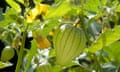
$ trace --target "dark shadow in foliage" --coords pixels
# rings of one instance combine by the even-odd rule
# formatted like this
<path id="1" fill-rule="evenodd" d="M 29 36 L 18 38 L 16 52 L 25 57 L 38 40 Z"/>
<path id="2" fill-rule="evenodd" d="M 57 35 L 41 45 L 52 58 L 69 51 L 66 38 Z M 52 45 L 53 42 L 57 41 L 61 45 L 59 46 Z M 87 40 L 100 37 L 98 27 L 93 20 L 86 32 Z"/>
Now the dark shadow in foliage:
<path id="1" fill-rule="evenodd" d="M 10 6 L 5 0 L 0 0 L 0 8 L 4 9 L 3 10 L 3 13 L 5 13 L 7 7 L 11 7 Z M 16 0 L 14 0 L 16 3 L 20 5 L 21 9 L 21 15 L 24 15 L 25 10 L 25 6 L 23 4 Z"/>
<path id="2" fill-rule="evenodd" d="M 34 4 L 33 0 L 29 0 L 29 6 L 30 8 L 34 8 L 35 6 L 35 2 Z"/>
<path id="3" fill-rule="evenodd" d="M 24 16 L 25 8 L 25 6 L 23 4 L 16 0 L 14 0 L 18 5 L 19 3 L 19 5 L 21 9 L 21 15 Z"/>
<path id="4" fill-rule="evenodd" d="M 5 0 L 0 0 L 0 8 L 4 9 L 3 10 L 4 13 L 6 9 L 8 6 L 10 7 L 6 2 Z"/>
<path id="5" fill-rule="evenodd" d="M 13 65 L 12 66 L 1 69 L 0 68 L 0 72 L 14 72 L 14 70 L 15 70 L 18 57 L 16 52 L 15 50 L 15 55 L 14 56 L 10 61 Z M 5 45 L 3 41 L 1 39 L 0 42 L 0 56 L 1 58 L 1 54 L 4 47 L 5 49 Z"/>
<path id="6" fill-rule="evenodd" d="M 5 49 L 5 45 L 3 41 L 1 39 L 0 41 L 0 55 L 1 57 L 1 53 L 3 49 L 4 47 Z"/>
<path id="7" fill-rule="evenodd" d="M 52 5 L 55 1 L 56 0 L 44 0 L 40 3 Z"/>
<path id="8" fill-rule="evenodd" d="M 30 49 L 31 47 L 31 42 L 33 39 L 33 37 L 26 37 L 25 43 L 25 47 L 26 49 Z"/>
<path id="9" fill-rule="evenodd" d="M 18 57 L 17 54 L 16 50 L 15 49 L 15 54 L 13 58 L 10 60 L 8 61 L 11 62 L 13 65 L 12 66 L 1 69 L 0 68 L 0 72 L 15 72 L 15 70 L 17 62 Z M 25 44 L 25 48 L 28 49 L 32 48 L 31 47 L 31 42 L 33 39 L 33 37 L 30 37 L 26 36 Z M 1 39 L 0 41 L 0 56 L 1 58 L 1 53 L 3 49 L 4 47 L 5 49 L 5 45 L 3 41 Z"/>

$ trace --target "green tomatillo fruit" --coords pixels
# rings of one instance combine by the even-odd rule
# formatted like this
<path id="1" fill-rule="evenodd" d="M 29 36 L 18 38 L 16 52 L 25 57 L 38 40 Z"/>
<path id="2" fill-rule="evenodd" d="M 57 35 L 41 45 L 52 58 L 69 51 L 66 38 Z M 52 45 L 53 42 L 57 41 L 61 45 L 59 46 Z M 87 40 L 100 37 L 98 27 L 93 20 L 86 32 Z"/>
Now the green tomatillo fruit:
<path id="1" fill-rule="evenodd" d="M 62 25 L 57 29 L 55 33 L 53 42 L 56 54 L 56 60 L 59 65 L 65 65 L 72 61 L 72 59 L 73 59 L 78 56 L 80 55 L 80 54 L 83 50 L 86 44 L 86 38 L 84 33 L 81 28 L 76 28 L 75 26 L 68 24 L 64 24 Z"/>
<path id="2" fill-rule="evenodd" d="M 5 61 L 3 62 L 8 61 L 13 58 L 15 53 L 14 49 L 9 46 L 7 46 L 2 50 L 1 57 L 1 61 Z"/>

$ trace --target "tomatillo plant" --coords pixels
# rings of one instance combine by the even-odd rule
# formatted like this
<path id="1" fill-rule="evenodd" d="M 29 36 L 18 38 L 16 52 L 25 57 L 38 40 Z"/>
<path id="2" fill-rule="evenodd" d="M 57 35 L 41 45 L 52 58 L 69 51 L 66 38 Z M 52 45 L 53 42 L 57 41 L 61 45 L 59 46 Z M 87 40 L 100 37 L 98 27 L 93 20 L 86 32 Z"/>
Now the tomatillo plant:
<path id="1" fill-rule="evenodd" d="M 48 5 L 44 4 L 36 4 L 35 8 L 34 8 L 27 13 L 29 14 L 25 14 L 28 12 L 25 12 L 23 26 L 23 33 L 22 40 L 22 44 L 20 48 L 19 54 L 18 55 L 18 59 L 16 69 L 15 71 L 18 72 L 20 71 L 20 69 L 23 59 L 23 54 L 25 46 L 25 41 L 27 33 L 28 28 L 30 24 L 30 23 L 34 22 L 37 18 L 37 16 L 41 15 L 42 16 L 46 14 L 48 9 Z M 47 40 L 48 45 L 50 45 L 49 41 L 43 37 L 41 37 L 45 39 L 42 39 L 42 43 L 44 41 L 43 45 L 45 42 L 45 45 Z M 37 41 L 38 43 L 38 39 L 36 39 L 36 37 L 35 38 Z M 44 48 L 41 46 L 40 46 L 40 47 Z M 37 34 L 37 33 L 36 32 L 36 34 Z M 33 37 L 34 37 L 34 36 L 33 35 Z M 39 40 L 39 42 L 40 42 L 40 41 Z M 41 45 L 41 44 L 40 43 L 40 45 Z M 48 47 L 48 46 L 47 45 L 47 47 Z"/>

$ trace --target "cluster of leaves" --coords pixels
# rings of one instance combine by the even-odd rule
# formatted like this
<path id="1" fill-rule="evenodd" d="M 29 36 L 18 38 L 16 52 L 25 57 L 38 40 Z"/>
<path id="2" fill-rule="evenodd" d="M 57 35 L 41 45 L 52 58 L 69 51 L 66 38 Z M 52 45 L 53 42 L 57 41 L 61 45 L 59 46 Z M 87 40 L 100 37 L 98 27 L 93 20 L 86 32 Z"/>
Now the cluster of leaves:
<path id="1" fill-rule="evenodd" d="M 21 71 L 29 72 L 33 72 L 38 70 L 37 69 L 40 65 L 45 64 L 50 64 L 51 68 L 51 72 L 90 72 L 94 71 L 99 72 L 119 72 L 120 70 L 120 59 L 119 55 L 120 51 L 119 46 L 120 48 L 120 33 L 120 28 L 119 24 L 120 16 L 120 4 L 119 0 L 54 0 L 24 0 L 6 0 L 6 1 L 10 6 L 10 8 L 7 8 L 5 12 L 3 14 L 3 11 L 0 7 L 0 40 L 4 43 L 4 47 L 0 46 L 1 50 L 2 49 L 6 46 L 10 46 L 15 49 L 17 57 L 19 55 L 20 49 L 23 44 L 22 39 L 26 39 L 25 43 L 25 48 L 23 49 L 24 53 L 23 55 Z M 61 24 L 75 24 L 80 25 L 77 27 L 83 28 L 83 29 L 86 34 L 87 41 L 86 47 L 81 55 L 75 59 L 71 63 L 66 66 L 62 67 L 57 64 L 55 58 L 55 53 L 53 45 L 52 46 L 53 42 L 52 38 L 54 37 L 54 32 L 57 27 Z M 51 44 L 51 46 L 46 49 L 41 49 L 37 47 L 37 43 L 36 43 L 34 38 L 32 41 L 31 34 L 32 36 L 31 31 L 33 32 L 37 30 L 39 30 L 41 36 L 42 34 L 43 38 L 45 38 L 49 40 Z M 0 69 L 2 69 L 6 67 L 10 67 L 13 65 L 9 62 L 4 62 L 0 61 Z M 40 8 L 40 10 L 34 8 L 36 8 L 38 4 L 39 3 L 47 3 L 48 9 L 48 12 L 45 8 Z M 31 18 L 32 15 L 35 15 L 34 19 L 33 19 L 29 22 L 27 22 L 27 17 Z M 32 12 L 31 10 L 37 10 L 33 12 L 38 14 L 31 14 Z M 23 37 L 27 31 L 28 36 Z M 31 1 L 33 2 L 35 3 L 31 3 Z M 28 27 L 27 29 L 26 31 L 26 27 Z M 17 60 L 13 62 L 17 62 Z M 40 11 L 43 10 L 45 11 Z"/>

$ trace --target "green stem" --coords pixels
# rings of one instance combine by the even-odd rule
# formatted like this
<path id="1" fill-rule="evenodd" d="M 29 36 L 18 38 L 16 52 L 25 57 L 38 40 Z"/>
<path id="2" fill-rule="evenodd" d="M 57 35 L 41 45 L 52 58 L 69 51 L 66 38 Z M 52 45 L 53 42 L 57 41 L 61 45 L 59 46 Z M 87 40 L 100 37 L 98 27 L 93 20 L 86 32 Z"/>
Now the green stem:
<path id="1" fill-rule="evenodd" d="M 84 0 L 80 0 L 81 6 L 81 10 L 80 19 L 80 23 L 83 30 L 85 34 L 88 44 L 88 47 L 91 43 L 87 32 L 85 25 L 87 24 L 84 24 Z"/>
<path id="2" fill-rule="evenodd" d="M 25 44 L 25 41 L 27 33 L 28 25 L 27 25 L 24 32 L 23 31 L 22 44 L 20 48 L 20 51 L 19 51 L 17 64 L 15 72 L 20 72 L 20 68 L 22 63 L 23 57 L 24 48 Z"/>
<path id="3" fill-rule="evenodd" d="M 101 60 L 104 49 L 103 51 L 104 46 L 106 46 L 106 34 L 102 32 L 102 49 L 100 51 L 99 62 Z M 100 15 L 102 15 L 101 17 L 103 21 L 101 23 L 103 29 L 104 27 L 104 22 L 105 24 L 104 19 L 104 18 L 102 13 L 104 13 L 104 6 L 103 8 L 104 4 L 103 5 L 102 0 L 100 2 Z M 109 15 L 107 13 L 108 21 L 107 19 L 107 24 L 109 24 Z"/>
<path id="4" fill-rule="evenodd" d="M 98 72 L 102 72 L 102 69 L 100 64 L 98 60 L 96 55 L 94 54 L 93 53 L 94 59 L 95 61 L 97 66 L 95 67 L 97 67 L 96 71 Z"/>
<path id="5" fill-rule="evenodd" d="M 19 47 L 15 48 L 17 55 L 17 57 L 19 52 L 18 48 Z"/>
<path id="6" fill-rule="evenodd" d="M 120 66 L 118 66 L 117 70 L 114 72 L 120 72 Z"/>

